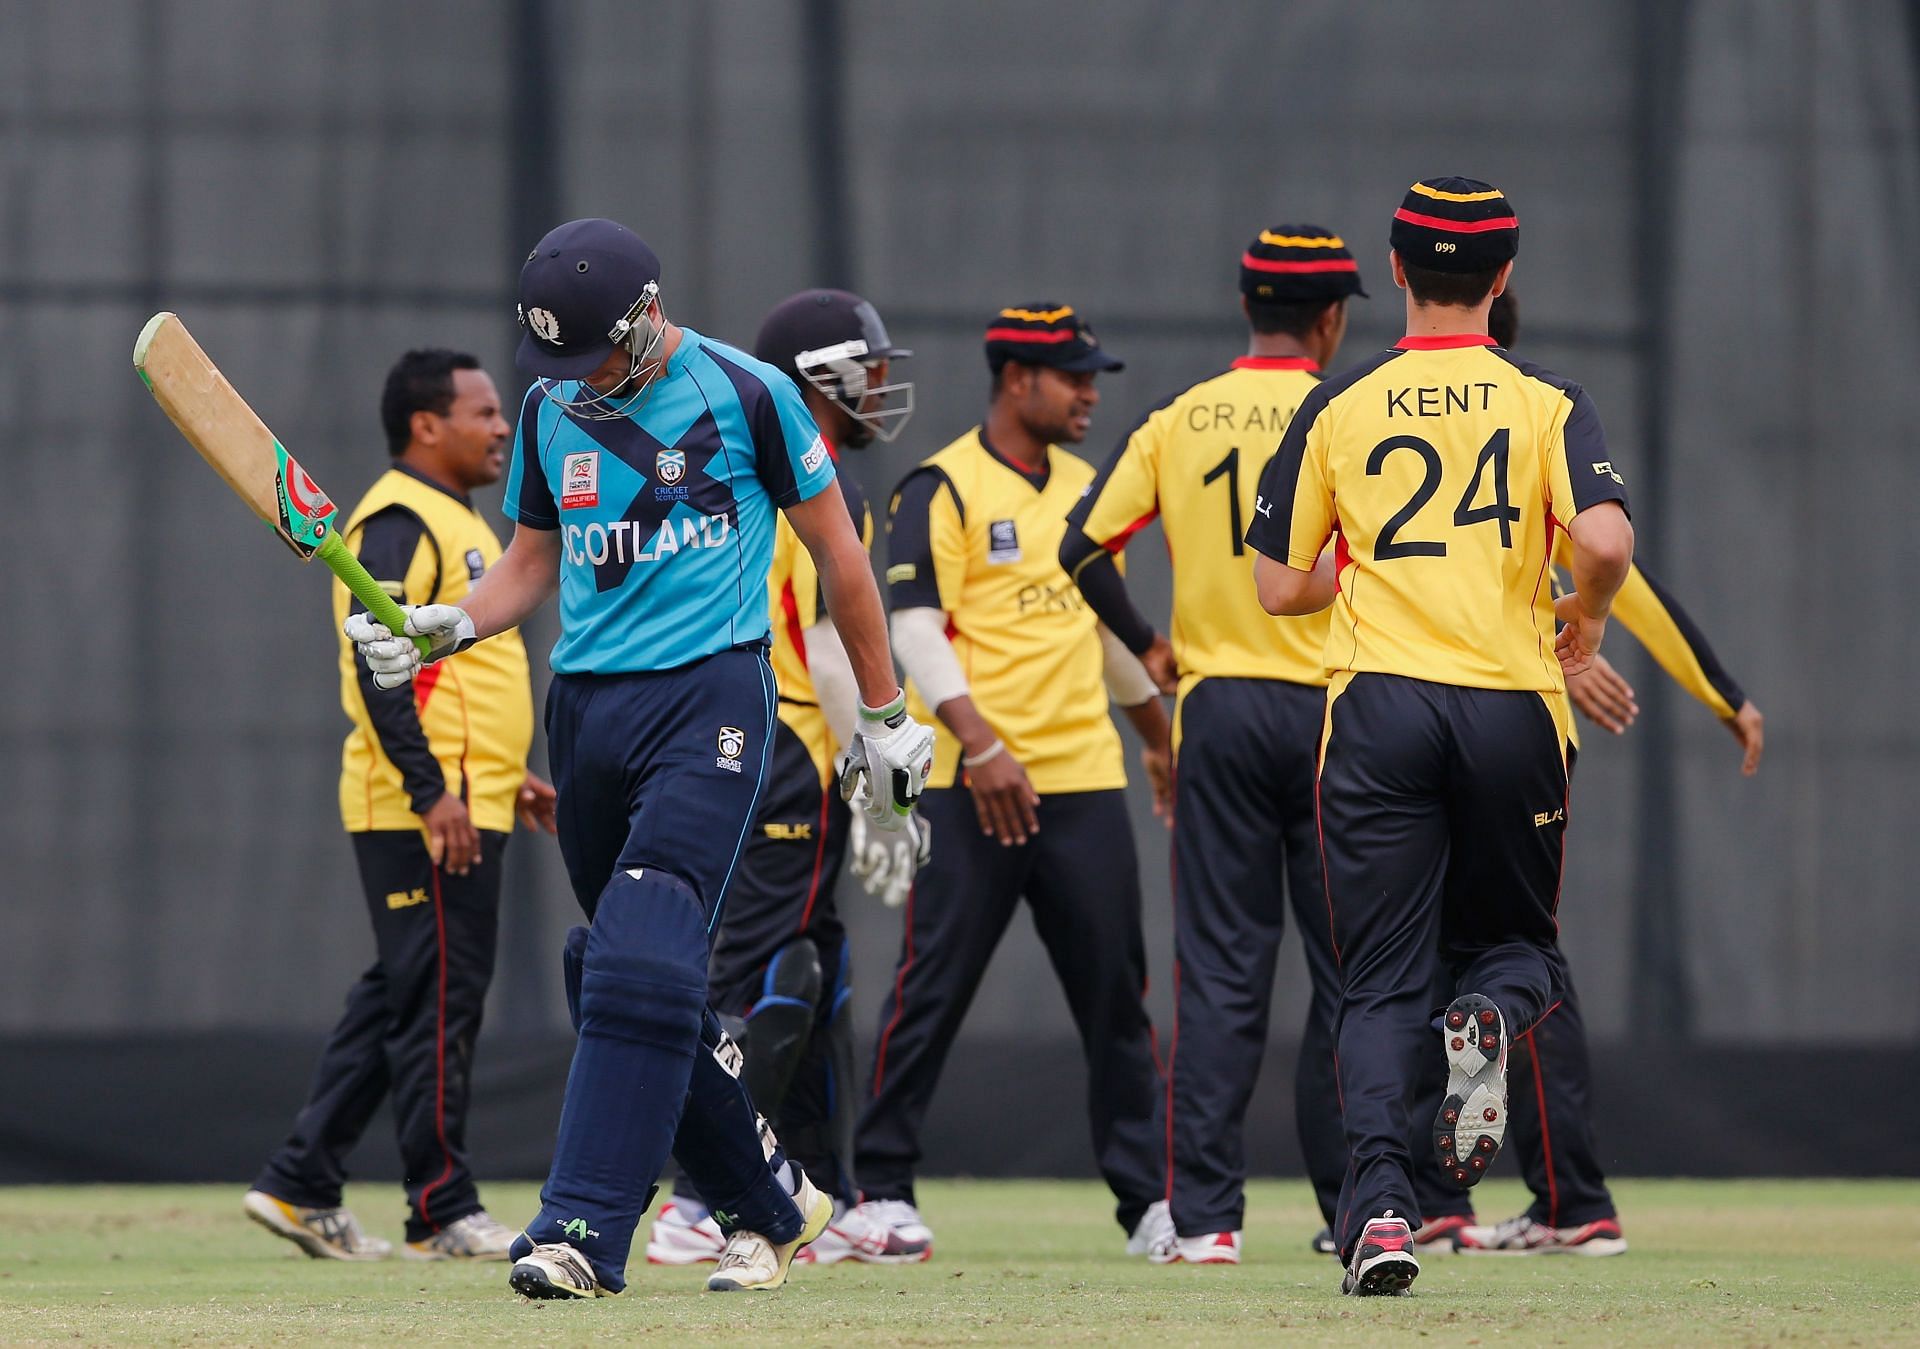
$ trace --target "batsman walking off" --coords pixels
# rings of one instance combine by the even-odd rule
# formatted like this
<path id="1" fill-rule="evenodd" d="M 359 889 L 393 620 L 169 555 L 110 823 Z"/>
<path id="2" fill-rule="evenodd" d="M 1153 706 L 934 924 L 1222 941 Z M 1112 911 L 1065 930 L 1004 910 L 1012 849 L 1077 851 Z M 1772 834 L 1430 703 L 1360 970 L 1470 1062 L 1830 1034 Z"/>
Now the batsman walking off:
<path id="1" fill-rule="evenodd" d="M 876 823 L 899 827 L 931 769 L 932 732 L 909 717 L 891 665 L 881 602 L 828 452 L 792 381 L 767 364 L 665 319 L 656 254 L 625 226 L 590 218 L 556 227 L 530 253 L 520 275 L 521 367 L 537 376 L 520 409 L 505 506 L 517 527 L 507 551 L 463 607 L 433 606 L 410 613 L 407 631 L 430 639 L 429 662 L 518 625 L 559 588 L 562 618 L 546 715 L 563 859 L 589 924 L 568 934 L 564 969 L 578 1037 L 542 1207 L 513 1246 L 512 1288 L 532 1298 L 594 1297 L 621 1292 L 632 1238 L 670 1153 L 711 1207 L 729 1243 L 707 1285 L 716 1292 L 780 1287 L 796 1250 L 824 1230 L 833 1206 L 788 1159 L 739 1080 L 741 1057 L 707 1004 L 709 945 L 763 785 L 776 726 L 766 593 L 777 511 L 782 509 L 816 564 L 861 694 L 858 723 L 840 775 Z M 361 617 L 349 628 L 378 679 L 399 684 L 422 668 L 414 644 Z"/>

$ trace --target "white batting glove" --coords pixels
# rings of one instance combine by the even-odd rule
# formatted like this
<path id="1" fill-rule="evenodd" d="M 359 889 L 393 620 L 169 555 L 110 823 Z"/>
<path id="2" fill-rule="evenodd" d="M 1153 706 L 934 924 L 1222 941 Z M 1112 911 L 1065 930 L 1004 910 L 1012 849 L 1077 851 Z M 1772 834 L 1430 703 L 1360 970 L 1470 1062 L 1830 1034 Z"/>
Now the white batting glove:
<path id="1" fill-rule="evenodd" d="M 477 639 L 473 622 L 463 609 L 448 605 L 401 606 L 407 617 L 404 636 L 395 636 L 387 627 L 365 613 L 351 614 L 343 626 L 344 632 L 354 642 L 372 674 L 375 685 L 382 689 L 393 689 L 413 679 L 424 663 L 432 663 L 472 645 Z M 423 659 L 411 637 L 427 637 L 431 647 Z"/>
<path id="2" fill-rule="evenodd" d="M 931 854 L 931 822 L 915 813 L 905 817 L 905 827 L 892 835 L 883 835 L 872 827 L 863 808 L 852 816 L 849 837 L 849 869 L 868 894 L 879 897 L 887 908 L 896 908 L 905 902 L 918 867 L 926 864 Z"/>
<path id="3" fill-rule="evenodd" d="M 900 830 L 917 802 L 932 769 L 934 740 L 933 730 L 907 715 L 903 693 L 886 706 L 876 709 L 861 705 L 853 743 L 839 756 L 837 770 L 842 798 L 864 814 L 875 826 L 888 831 Z"/>

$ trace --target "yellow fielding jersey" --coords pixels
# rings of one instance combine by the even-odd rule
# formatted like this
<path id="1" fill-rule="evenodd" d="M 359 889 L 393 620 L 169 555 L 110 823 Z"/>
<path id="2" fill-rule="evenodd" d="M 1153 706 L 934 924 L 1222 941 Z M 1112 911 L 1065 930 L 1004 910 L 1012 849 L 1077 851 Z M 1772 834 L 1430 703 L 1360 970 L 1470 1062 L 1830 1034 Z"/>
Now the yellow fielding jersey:
<path id="1" fill-rule="evenodd" d="M 463 797 L 476 828 L 510 833 L 532 736 L 531 682 L 526 651 L 517 629 L 480 642 L 466 651 L 423 668 L 408 688 L 368 691 L 353 644 L 341 635 L 340 662 L 342 706 L 354 725 L 343 746 L 339 802 L 348 832 L 420 828 L 414 803 L 437 787 Z M 502 551 L 498 539 L 470 502 L 398 466 L 380 477 L 351 514 L 344 529 L 345 540 L 397 602 L 459 604 Z M 336 581 L 333 598 L 336 632 L 354 605 L 348 590 Z"/>
<path id="2" fill-rule="evenodd" d="M 1263 469 L 1296 410 L 1319 383 L 1318 367 L 1308 358 L 1241 357 L 1227 371 L 1196 384 L 1150 412 L 1122 442 L 1072 516 L 1090 542 L 1117 556 L 1133 534 L 1159 516 L 1173 565 L 1171 641 L 1184 688 L 1204 677 L 1274 678 L 1314 686 L 1326 685 L 1327 613 L 1276 619 L 1260 608 L 1245 540 Z"/>
<path id="3" fill-rule="evenodd" d="M 1557 533 L 1581 511 L 1610 500 L 1626 505 L 1625 485 L 1606 448 L 1598 416 L 1584 391 L 1540 367 L 1511 356 L 1482 335 L 1410 339 L 1317 388 L 1305 401 L 1264 473 L 1247 542 L 1261 553 L 1301 570 L 1312 569 L 1330 537 L 1335 543 L 1339 580 L 1325 649 L 1329 671 L 1386 673 L 1469 687 L 1557 691 L 1565 688 L 1557 657 L 1549 568 Z"/>
<path id="4" fill-rule="evenodd" d="M 831 731 L 819 705 L 808 667 L 803 633 L 819 622 L 826 609 L 819 576 L 811 555 L 782 512 L 778 517 L 769 581 L 772 645 L 770 657 L 778 692 L 778 715 L 808 749 L 824 785 L 829 779 L 835 750 Z M 863 544 L 871 551 L 873 536 L 872 517 L 865 495 L 851 475 L 843 473 L 837 479 Z"/>
<path id="5" fill-rule="evenodd" d="M 977 427 L 917 467 L 895 491 L 889 517 L 889 589 L 893 610 L 930 606 L 948 614 L 948 633 L 975 704 L 1025 770 L 1040 794 L 1116 789 L 1126 785 L 1120 739 L 1109 713 L 1097 619 L 1057 560 L 1068 513 L 1095 474 L 1089 463 L 1052 446 L 1044 469 L 1033 475 L 997 453 Z M 960 778 L 958 742 L 909 683 L 912 715 L 936 725 L 936 757 L 929 787 L 953 786 Z"/>

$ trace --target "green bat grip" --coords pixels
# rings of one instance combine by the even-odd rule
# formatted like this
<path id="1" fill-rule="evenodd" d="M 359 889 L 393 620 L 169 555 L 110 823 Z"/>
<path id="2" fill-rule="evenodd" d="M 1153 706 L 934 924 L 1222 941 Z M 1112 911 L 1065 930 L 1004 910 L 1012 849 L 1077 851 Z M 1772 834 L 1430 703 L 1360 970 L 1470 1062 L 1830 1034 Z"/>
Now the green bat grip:
<path id="1" fill-rule="evenodd" d="M 405 627 L 405 616 L 398 605 L 343 543 L 338 532 L 332 532 L 318 547 L 316 554 L 362 603 L 371 615 L 396 635 L 403 635 Z M 417 636 L 412 638 L 423 658 L 429 654 L 431 644 L 427 638 Z"/>

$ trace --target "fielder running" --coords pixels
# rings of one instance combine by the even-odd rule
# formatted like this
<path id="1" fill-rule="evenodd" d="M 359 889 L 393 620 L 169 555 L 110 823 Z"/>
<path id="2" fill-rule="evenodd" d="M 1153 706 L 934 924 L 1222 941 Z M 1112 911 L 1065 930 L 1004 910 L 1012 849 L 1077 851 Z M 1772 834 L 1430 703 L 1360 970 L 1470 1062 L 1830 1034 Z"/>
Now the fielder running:
<path id="1" fill-rule="evenodd" d="M 546 716 L 564 859 L 590 926 L 569 933 L 565 968 L 578 1037 L 542 1207 L 513 1247 L 512 1288 L 532 1298 L 591 1297 L 622 1292 L 632 1237 L 670 1152 L 705 1198 L 730 1241 L 707 1287 L 719 1291 L 780 1287 L 796 1250 L 824 1230 L 833 1206 L 786 1157 L 738 1078 L 740 1055 L 706 1003 L 709 946 L 767 774 L 776 724 L 766 591 L 777 509 L 784 511 L 816 563 L 863 700 L 842 780 L 881 824 L 898 828 L 931 768 L 932 733 L 908 716 L 891 667 L 880 600 L 827 450 L 791 381 L 768 365 L 665 319 L 654 252 L 614 221 L 586 219 L 556 227 L 530 253 L 520 275 L 521 366 L 538 376 L 519 413 L 506 511 L 518 526 L 506 553 L 462 608 L 433 605 L 409 615 L 408 631 L 429 637 L 435 659 L 516 626 L 559 588 L 562 619 Z M 350 630 L 381 681 L 401 683 L 422 669 L 414 645 L 360 616 Z"/>
<path id="2" fill-rule="evenodd" d="M 1409 1108 L 1434 1036 L 1428 995 L 1443 979 L 1452 997 L 1439 1024 L 1450 1081 L 1432 1132 L 1433 1154 L 1457 1185 L 1473 1184 L 1497 1152 L 1505 1128 L 1507 1044 L 1547 1013 L 1563 984 L 1555 923 L 1567 802 L 1567 706 L 1562 672 L 1588 668 L 1633 555 L 1624 487 L 1586 393 L 1542 368 L 1506 356 L 1486 334 L 1487 307 L 1509 279 L 1519 229 L 1509 201 L 1486 183 L 1450 177 L 1414 184 L 1393 217 L 1391 258 L 1396 284 L 1407 288 L 1408 335 L 1394 348 L 1319 388 L 1303 404 L 1264 475 L 1249 538 L 1262 605 L 1276 615 L 1333 609 L 1327 652 L 1332 670 L 1318 794 L 1334 949 L 1343 980 L 1335 1037 L 1350 1164 L 1335 1225 L 1350 1295 L 1403 1293 L 1418 1273 L 1410 1221 L 1416 1214 Z M 1554 533 L 1571 535 L 1574 592 L 1554 602 L 1547 579 Z"/>

